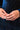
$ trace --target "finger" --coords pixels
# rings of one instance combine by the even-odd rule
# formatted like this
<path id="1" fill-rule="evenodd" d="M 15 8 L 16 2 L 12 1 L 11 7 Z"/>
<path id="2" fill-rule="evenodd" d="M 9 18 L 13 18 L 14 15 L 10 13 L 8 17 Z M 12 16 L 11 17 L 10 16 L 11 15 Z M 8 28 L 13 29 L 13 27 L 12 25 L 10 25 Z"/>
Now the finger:
<path id="1" fill-rule="evenodd" d="M 12 18 L 10 19 L 6 19 L 9 20 L 14 21 L 16 19 Z"/>
<path id="2" fill-rule="evenodd" d="M 5 9 L 0 8 L 0 12 L 3 12 L 5 14 L 7 13 L 3 10 Z"/>
<path id="3" fill-rule="evenodd" d="M 10 15 L 14 14 L 12 13 L 11 11 Z"/>
<path id="4" fill-rule="evenodd" d="M 7 16 L 3 13 L 0 14 L 5 16 Z"/>
<path id="5" fill-rule="evenodd" d="M 6 19 L 8 20 L 13 20 L 13 17 L 9 18 Z"/>
<path id="6" fill-rule="evenodd" d="M 11 11 L 10 16 L 15 14 L 12 12 Z"/>
<path id="7" fill-rule="evenodd" d="M 8 17 L 11 15 L 9 14 L 5 15 Z"/>
<path id="8" fill-rule="evenodd" d="M 8 14 L 4 11 L 2 11 L 2 14 L 5 16 Z"/>
<path id="9" fill-rule="evenodd" d="M 5 20 L 12 20 L 10 19 L 6 18 L 8 19 Z"/>
<path id="10" fill-rule="evenodd" d="M 7 20 L 11 20 L 12 21 L 14 19 L 5 19 Z"/>
<path id="11" fill-rule="evenodd" d="M 16 14 L 12 15 L 6 18 L 12 19 L 11 18 L 15 16 L 15 15 Z"/>
<path id="12" fill-rule="evenodd" d="M 11 12 L 11 13 L 6 16 L 8 17 L 10 16 L 13 15 L 13 12 Z"/>
<path id="13" fill-rule="evenodd" d="M 12 15 L 12 16 L 7 18 L 7 20 L 14 20 L 14 15 Z"/>
<path id="14" fill-rule="evenodd" d="M 8 14 L 3 10 L 1 11 L 5 14 Z"/>
<path id="15" fill-rule="evenodd" d="M 5 16 L 1 14 L 0 17 L 4 19 L 6 19 L 6 17 Z"/>
<path id="16" fill-rule="evenodd" d="M 7 17 L 13 16 L 12 15 L 12 14 L 8 14 Z"/>
<path id="17" fill-rule="evenodd" d="M 16 14 L 12 15 L 6 18 L 9 20 L 11 20 L 15 15 Z"/>
<path id="18" fill-rule="evenodd" d="M 7 17 L 2 15 L 1 18 L 3 19 L 7 19 L 5 18 Z"/>
<path id="19" fill-rule="evenodd" d="M 13 14 L 8 14 L 7 17 L 11 16 Z"/>
<path id="20" fill-rule="evenodd" d="M 9 19 L 13 16 L 9 16 L 6 18 L 10 18 Z"/>
<path id="21" fill-rule="evenodd" d="M 9 14 L 13 14 L 13 10 L 12 12 Z"/>

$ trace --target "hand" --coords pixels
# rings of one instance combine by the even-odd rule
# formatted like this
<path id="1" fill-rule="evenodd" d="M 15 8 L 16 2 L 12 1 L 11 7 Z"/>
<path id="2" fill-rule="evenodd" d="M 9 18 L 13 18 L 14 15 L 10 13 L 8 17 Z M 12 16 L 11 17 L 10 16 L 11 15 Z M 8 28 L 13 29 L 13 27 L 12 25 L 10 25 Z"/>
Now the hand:
<path id="1" fill-rule="evenodd" d="M 7 14 L 4 10 L 5 9 L 0 8 L 0 17 L 3 19 L 5 19 Z"/>
<path id="2" fill-rule="evenodd" d="M 13 11 L 9 14 L 8 15 L 6 20 L 11 20 L 12 21 L 16 20 L 19 16 L 19 12 L 20 11 L 16 10 L 14 11 Z"/>

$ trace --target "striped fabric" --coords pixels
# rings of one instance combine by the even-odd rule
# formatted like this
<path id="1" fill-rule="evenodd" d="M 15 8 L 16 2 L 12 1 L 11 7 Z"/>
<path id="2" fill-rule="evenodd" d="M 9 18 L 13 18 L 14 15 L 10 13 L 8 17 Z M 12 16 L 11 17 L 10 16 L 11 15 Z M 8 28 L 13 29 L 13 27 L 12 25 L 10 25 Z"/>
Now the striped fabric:
<path id="1" fill-rule="evenodd" d="M 6 10 L 7 2 L 6 0 L 3 0 L 2 8 L 5 10 Z M 20 9 L 18 9 L 19 10 L 20 12 Z"/>

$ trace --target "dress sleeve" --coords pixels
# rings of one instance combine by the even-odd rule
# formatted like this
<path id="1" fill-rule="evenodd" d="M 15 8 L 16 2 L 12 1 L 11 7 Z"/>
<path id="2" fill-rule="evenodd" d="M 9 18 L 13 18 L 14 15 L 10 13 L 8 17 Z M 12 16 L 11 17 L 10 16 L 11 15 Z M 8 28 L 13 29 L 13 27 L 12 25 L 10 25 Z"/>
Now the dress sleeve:
<path id="1" fill-rule="evenodd" d="M 2 7 L 5 11 L 6 9 L 7 4 L 6 0 L 3 0 Z"/>
<path id="2" fill-rule="evenodd" d="M 18 9 L 19 10 L 20 12 L 20 9 Z"/>

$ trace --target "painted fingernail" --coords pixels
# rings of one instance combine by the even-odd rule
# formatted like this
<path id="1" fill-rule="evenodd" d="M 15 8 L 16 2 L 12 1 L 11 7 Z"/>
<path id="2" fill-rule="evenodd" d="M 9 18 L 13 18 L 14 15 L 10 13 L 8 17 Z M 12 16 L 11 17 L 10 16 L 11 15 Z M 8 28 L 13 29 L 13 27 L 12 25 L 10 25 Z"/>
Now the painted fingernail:
<path id="1" fill-rule="evenodd" d="M 4 16 L 4 19 L 6 19 L 6 16 Z"/>

